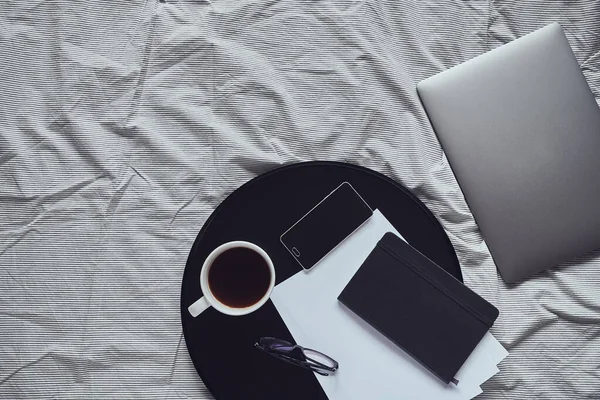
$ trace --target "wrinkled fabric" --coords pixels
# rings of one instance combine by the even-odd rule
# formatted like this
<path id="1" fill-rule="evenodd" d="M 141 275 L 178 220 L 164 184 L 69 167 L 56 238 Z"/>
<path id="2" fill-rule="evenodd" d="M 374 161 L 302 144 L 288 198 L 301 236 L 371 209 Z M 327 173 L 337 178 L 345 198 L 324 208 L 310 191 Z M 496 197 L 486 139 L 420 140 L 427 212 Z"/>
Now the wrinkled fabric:
<path id="1" fill-rule="evenodd" d="M 482 399 L 600 399 L 600 250 L 515 285 L 505 285 L 500 277 L 418 99 L 414 86 L 421 80 L 554 21 L 561 23 L 595 97 L 600 100 L 600 0 L 559 2 L 477 1 L 320 0 L 315 1 L 265 0 L 152 0 L 144 1 L 4 1 L 0 5 L 0 399 L 64 398 L 211 399 L 187 353 L 179 316 L 180 285 L 185 262 L 197 232 L 216 206 L 233 190 L 256 175 L 288 163 L 318 159 L 352 162 L 384 173 L 412 190 L 436 215 L 454 244 L 467 284 L 498 307 L 501 313 L 492 331 L 511 354 L 500 366 L 500 373 L 483 386 Z"/>

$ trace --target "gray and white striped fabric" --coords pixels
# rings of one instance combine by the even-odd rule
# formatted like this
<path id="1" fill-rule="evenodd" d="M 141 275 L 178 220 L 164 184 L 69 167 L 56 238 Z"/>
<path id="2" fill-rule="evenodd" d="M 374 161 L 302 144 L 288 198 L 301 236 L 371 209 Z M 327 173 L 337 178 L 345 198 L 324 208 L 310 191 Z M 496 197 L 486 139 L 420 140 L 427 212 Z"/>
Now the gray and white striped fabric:
<path id="1" fill-rule="evenodd" d="M 564 2 L 532 1 L 265 0 L 11 1 L 0 1 L 0 399 L 211 399 L 188 356 L 179 320 L 179 292 L 184 264 L 196 234 L 215 206 L 237 187 L 258 174 L 286 163 L 319 159 L 347 161 L 375 169 L 406 185 L 432 209 L 447 231 L 457 251 L 467 284 L 502 310 L 492 332 L 510 352 L 498 375 L 484 385 L 481 399 L 600 399 L 600 252 L 574 260 L 569 268 L 555 268 L 515 286 L 503 284 L 416 95 L 416 82 L 556 20 L 561 23 L 596 98 L 600 100 L 600 0 L 583 0 Z"/>

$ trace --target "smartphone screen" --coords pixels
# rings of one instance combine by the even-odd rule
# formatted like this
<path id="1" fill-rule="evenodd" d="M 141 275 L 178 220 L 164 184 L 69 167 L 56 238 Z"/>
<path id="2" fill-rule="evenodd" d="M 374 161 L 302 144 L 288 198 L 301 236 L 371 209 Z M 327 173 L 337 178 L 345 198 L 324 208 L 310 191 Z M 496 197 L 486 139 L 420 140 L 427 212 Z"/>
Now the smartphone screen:
<path id="1" fill-rule="evenodd" d="M 344 182 L 333 191 L 283 234 L 280 239 L 283 244 L 304 269 L 310 269 L 319 261 L 372 216 L 373 211 L 357 192 L 348 182 Z"/>

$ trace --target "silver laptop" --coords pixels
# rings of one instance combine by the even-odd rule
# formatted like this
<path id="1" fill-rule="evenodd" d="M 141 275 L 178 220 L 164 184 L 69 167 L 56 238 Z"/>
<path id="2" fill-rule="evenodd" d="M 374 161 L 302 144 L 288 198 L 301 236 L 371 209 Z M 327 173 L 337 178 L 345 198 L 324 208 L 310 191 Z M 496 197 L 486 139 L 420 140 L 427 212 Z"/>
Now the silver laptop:
<path id="1" fill-rule="evenodd" d="M 503 279 L 512 283 L 600 247 L 600 110 L 574 56 L 560 25 L 555 23 L 418 83 L 417 90 L 452 169 Z"/>

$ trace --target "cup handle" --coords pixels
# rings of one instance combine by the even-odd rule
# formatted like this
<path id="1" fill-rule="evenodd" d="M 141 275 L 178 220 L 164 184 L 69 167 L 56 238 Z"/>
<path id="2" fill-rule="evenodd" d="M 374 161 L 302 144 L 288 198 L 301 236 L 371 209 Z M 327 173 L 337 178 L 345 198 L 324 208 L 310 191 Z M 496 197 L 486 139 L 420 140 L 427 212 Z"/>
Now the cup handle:
<path id="1" fill-rule="evenodd" d="M 188 308 L 189 313 L 194 317 L 196 317 L 209 307 L 210 307 L 210 305 L 204 297 L 202 297 L 196 301 L 191 305 Z"/>

